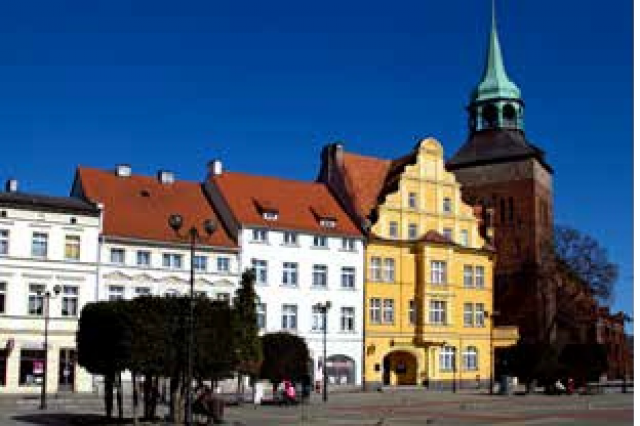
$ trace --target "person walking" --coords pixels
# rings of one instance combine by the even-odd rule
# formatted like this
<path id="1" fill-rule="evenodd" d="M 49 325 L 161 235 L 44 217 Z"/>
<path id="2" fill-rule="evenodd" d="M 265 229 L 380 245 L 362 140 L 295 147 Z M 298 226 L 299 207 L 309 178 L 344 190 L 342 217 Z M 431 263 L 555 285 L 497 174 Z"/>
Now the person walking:
<path id="1" fill-rule="evenodd" d="M 256 381 L 254 385 L 253 392 L 253 399 L 254 409 L 257 409 L 258 406 L 261 405 L 264 393 L 263 385 L 260 381 Z"/>

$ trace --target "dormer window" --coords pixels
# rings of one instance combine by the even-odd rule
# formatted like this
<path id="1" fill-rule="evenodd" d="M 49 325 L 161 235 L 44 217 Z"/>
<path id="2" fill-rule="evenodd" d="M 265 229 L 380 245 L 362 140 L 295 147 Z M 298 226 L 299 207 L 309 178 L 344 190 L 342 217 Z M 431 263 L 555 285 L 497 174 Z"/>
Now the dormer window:
<path id="1" fill-rule="evenodd" d="M 335 228 L 336 226 L 336 221 L 333 219 L 321 219 L 320 222 L 320 226 L 326 228 Z"/>
<path id="2" fill-rule="evenodd" d="M 276 221 L 278 218 L 278 213 L 273 211 L 266 211 L 264 212 L 263 213 L 263 218 L 266 220 L 272 221 Z"/>
<path id="3" fill-rule="evenodd" d="M 270 221 L 274 221 L 278 220 L 279 214 L 279 210 L 277 206 L 273 203 L 267 200 L 254 199 L 254 203 L 258 211 L 261 215 L 263 219 Z"/>

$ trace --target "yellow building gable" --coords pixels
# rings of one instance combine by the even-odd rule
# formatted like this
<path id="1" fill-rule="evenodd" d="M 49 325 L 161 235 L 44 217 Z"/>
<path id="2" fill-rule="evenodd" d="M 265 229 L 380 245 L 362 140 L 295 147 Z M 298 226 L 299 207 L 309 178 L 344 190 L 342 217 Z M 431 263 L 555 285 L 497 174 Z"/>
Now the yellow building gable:
<path id="1" fill-rule="evenodd" d="M 426 139 L 419 144 L 411 155 L 391 165 L 371 216 L 372 222 L 366 256 L 365 305 L 365 381 L 371 388 L 383 385 L 422 385 L 432 387 L 467 387 L 486 386 L 491 378 L 492 346 L 496 346 L 491 336 L 493 276 L 493 253 L 486 245 L 472 207 L 462 202 L 460 188 L 453 174 L 445 170 L 442 146 L 435 139 Z M 512 331 L 509 341 L 501 340 L 501 345 L 514 343 L 518 332 Z"/>

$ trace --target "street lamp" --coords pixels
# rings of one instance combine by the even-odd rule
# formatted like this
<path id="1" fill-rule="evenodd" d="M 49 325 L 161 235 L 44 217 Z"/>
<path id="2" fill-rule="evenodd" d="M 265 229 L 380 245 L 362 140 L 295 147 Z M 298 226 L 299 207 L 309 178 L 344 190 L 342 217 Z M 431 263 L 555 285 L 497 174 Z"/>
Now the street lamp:
<path id="1" fill-rule="evenodd" d="M 327 369 L 327 352 L 326 348 L 327 344 L 327 315 L 328 311 L 331 307 L 331 301 L 327 301 L 324 303 L 318 303 L 314 306 L 317 310 L 321 312 L 323 316 L 323 381 L 323 401 L 326 403 L 328 399 L 327 382 L 328 382 Z"/>
<path id="2" fill-rule="evenodd" d="M 48 338 L 49 316 L 49 311 L 50 299 L 59 295 L 61 291 L 61 285 L 55 285 L 53 289 L 53 295 L 49 290 L 41 291 L 37 291 L 37 296 L 44 297 L 42 301 L 43 305 L 42 307 L 44 312 L 44 356 L 43 373 L 41 391 L 41 402 L 40 409 L 44 411 L 47 407 L 46 400 L 46 394 L 48 363 Z"/>
<path id="3" fill-rule="evenodd" d="M 169 225 L 177 235 L 183 238 L 189 238 L 190 248 L 190 282 L 189 305 L 188 328 L 187 367 L 187 392 L 185 404 L 185 410 L 186 424 L 190 426 L 193 422 L 192 409 L 193 356 L 194 348 L 194 307 L 195 303 L 194 294 L 195 272 L 194 263 L 196 242 L 204 240 L 196 226 L 192 226 L 187 230 L 186 235 L 179 233 L 184 224 L 184 220 L 182 216 L 178 214 L 171 214 L 168 220 Z M 203 222 L 203 228 L 208 239 L 216 230 L 218 226 L 213 219 L 208 219 Z"/>
<path id="4" fill-rule="evenodd" d="M 490 342 L 490 394 L 494 394 L 494 357 L 493 336 L 494 320 L 499 314 L 498 310 L 491 313 L 488 311 L 484 311 L 484 317 L 489 320 Z"/>

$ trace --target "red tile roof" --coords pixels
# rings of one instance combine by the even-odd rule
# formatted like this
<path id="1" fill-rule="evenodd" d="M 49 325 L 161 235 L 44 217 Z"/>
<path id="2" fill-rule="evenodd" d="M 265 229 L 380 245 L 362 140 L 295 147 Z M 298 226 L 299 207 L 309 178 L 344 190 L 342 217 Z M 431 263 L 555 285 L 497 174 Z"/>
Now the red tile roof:
<path id="1" fill-rule="evenodd" d="M 162 184 L 154 177 L 135 175 L 127 177 L 118 177 L 111 171 L 79 167 L 76 176 L 76 184 L 80 185 L 87 200 L 104 204 L 104 216 L 103 233 L 108 236 L 163 242 L 184 243 L 188 240 L 178 237 L 168 225 L 168 219 L 171 214 L 179 214 L 183 216 L 185 228 L 198 224 L 201 235 L 207 235 L 201 227 L 205 219 L 213 219 L 219 224 L 216 232 L 208 239 L 204 239 L 200 244 L 204 246 L 211 246 L 231 248 L 237 247 L 224 228 L 217 214 L 206 198 L 200 183 L 178 180 L 170 184 Z"/>
<path id="2" fill-rule="evenodd" d="M 330 192 L 327 186 L 321 183 L 289 180 L 231 172 L 225 172 L 221 175 L 212 177 L 210 181 L 221 193 L 237 221 L 244 225 L 262 226 L 273 228 L 289 229 L 317 233 L 339 235 L 346 235 L 356 237 L 362 236 L 360 231 Z M 254 200 L 270 204 L 278 207 L 278 219 L 274 221 L 264 219 Z M 318 215 L 335 218 L 336 224 L 335 228 L 320 227 Z"/>
<path id="3" fill-rule="evenodd" d="M 405 156 L 394 160 L 387 160 L 379 158 L 344 152 L 343 156 L 344 174 L 358 214 L 361 218 L 368 218 L 373 210 L 379 205 L 381 197 L 388 193 L 396 190 L 401 175 L 407 166 L 416 161 L 417 149 Z"/>

